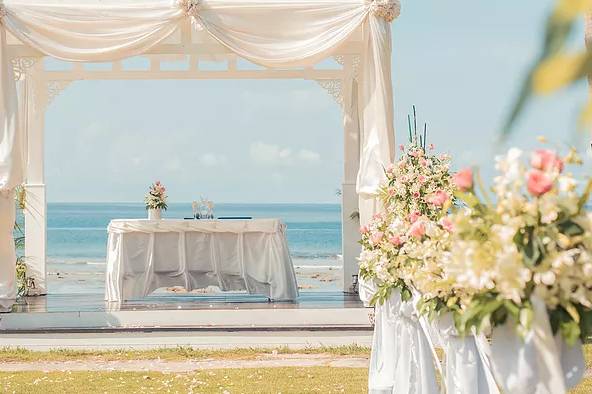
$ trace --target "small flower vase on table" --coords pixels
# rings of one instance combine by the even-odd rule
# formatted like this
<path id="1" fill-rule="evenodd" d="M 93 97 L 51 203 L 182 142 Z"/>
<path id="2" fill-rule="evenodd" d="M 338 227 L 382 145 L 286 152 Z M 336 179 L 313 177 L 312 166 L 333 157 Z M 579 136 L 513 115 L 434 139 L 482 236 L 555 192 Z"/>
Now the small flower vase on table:
<path id="1" fill-rule="evenodd" d="M 148 209 L 148 219 L 151 220 L 161 220 L 161 209 Z"/>
<path id="2" fill-rule="evenodd" d="M 159 182 L 161 181 L 157 181 L 149 187 L 149 190 L 145 197 L 145 205 L 148 212 L 148 220 L 160 220 L 162 210 L 167 210 L 167 205 L 166 201 L 167 197 L 165 193 L 167 189 Z"/>

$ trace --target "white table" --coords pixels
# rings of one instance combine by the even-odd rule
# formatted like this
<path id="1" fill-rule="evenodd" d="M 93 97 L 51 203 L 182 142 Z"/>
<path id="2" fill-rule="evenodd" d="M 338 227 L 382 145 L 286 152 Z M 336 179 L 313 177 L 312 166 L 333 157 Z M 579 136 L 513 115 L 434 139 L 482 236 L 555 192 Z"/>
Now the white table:
<path id="1" fill-rule="evenodd" d="M 116 302 L 145 296 L 160 288 L 180 285 L 189 291 L 213 285 L 218 286 L 224 291 L 247 291 L 251 294 L 262 294 L 275 301 L 294 301 L 299 294 L 296 279 L 285 235 L 285 225 L 278 219 L 247 220 L 112 220 L 108 228 L 108 243 L 105 300 Z"/>

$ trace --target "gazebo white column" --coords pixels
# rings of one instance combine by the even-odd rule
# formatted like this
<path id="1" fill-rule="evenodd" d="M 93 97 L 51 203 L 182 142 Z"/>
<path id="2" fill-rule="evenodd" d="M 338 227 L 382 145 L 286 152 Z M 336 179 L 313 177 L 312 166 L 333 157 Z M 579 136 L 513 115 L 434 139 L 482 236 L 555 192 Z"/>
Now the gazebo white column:
<path id="1" fill-rule="evenodd" d="M 26 192 L 25 228 L 26 235 L 25 248 L 25 255 L 29 276 L 33 278 L 35 283 L 35 288 L 30 291 L 30 295 L 40 295 L 47 294 L 46 279 L 46 212 L 47 208 L 44 163 L 44 138 L 45 112 L 48 101 L 48 91 L 44 81 L 33 76 L 27 78 L 26 100 L 22 107 L 26 112 L 23 117 L 25 121 L 23 127 L 26 133 L 27 161 L 26 182 L 25 186 Z M 42 67 L 41 61 L 34 67 Z"/>
<path id="2" fill-rule="evenodd" d="M 358 83 L 354 77 L 354 64 L 351 57 L 344 64 L 345 78 L 342 83 L 342 87 L 344 127 L 344 173 L 342 187 L 342 241 L 344 292 L 353 292 L 353 276 L 358 274 L 358 264 L 357 259 L 360 253 L 359 237 L 359 217 L 355 214 L 359 212 L 358 201 L 358 195 L 356 191 L 356 180 L 359 168 L 360 154 L 360 136 L 358 112 L 357 87 Z"/>

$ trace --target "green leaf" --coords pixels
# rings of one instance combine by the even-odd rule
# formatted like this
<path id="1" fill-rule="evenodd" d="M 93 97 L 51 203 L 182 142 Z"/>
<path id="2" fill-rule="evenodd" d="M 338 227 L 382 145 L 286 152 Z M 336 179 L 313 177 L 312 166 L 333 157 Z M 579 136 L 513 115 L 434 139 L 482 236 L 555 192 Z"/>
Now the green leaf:
<path id="1" fill-rule="evenodd" d="M 528 73 L 523 82 L 518 95 L 507 119 L 503 127 L 500 137 L 505 138 L 513 131 L 513 127 L 516 121 L 523 112 L 533 93 L 533 77 L 536 70 L 546 59 L 550 58 L 561 51 L 566 45 L 571 34 L 577 27 L 578 20 L 562 17 L 565 13 L 565 4 L 569 2 L 575 2 L 572 0 L 559 0 L 555 11 L 547 18 L 545 33 L 541 50 L 537 60 Z M 577 2 L 589 0 L 575 0 Z"/>
<path id="2" fill-rule="evenodd" d="M 579 324 L 572 320 L 573 321 L 562 322 L 560 325 L 560 330 L 561 334 L 569 346 L 573 346 L 580 337 L 580 329 Z"/>
<path id="3" fill-rule="evenodd" d="M 587 203 L 589 199 L 592 192 L 592 179 L 589 179 L 586 185 L 584 192 L 581 196 L 578 202 L 578 212 L 581 212 L 584 207 Z"/>
<path id="4" fill-rule="evenodd" d="M 557 226 L 561 233 L 571 237 L 576 236 L 578 236 L 584 234 L 585 230 L 578 224 L 570 219 L 569 219 L 559 223 L 558 224 Z"/>
<path id="5" fill-rule="evenodd" d="M 412 298 L 412 294 L 410 290 L 406 287 L 401 290 L 401 297 L 402 301 L 406 302 L 410 300 Z"/>
<path id="6" fill-rule="evenodd" d="M 480 205 L 480 201 L 477 196 L 473 193 L 469 192 L 462 192 L 457 190 L 456 192 L 455 190 L 454 196 L 459 200 L 465 203 L 468 207 L 473 208 L 479 205 Z"/>
<path id="7" fill-rule="evenodd" d="M 522 243 L 517 245 L 520 251 L 522 250 L 525 259 L 525 263 L 531 266 L 535 266 L 539 264 L 543 258 L 545 253 L 544 245 L 537 235 L 536 236 L 534 227 L 530 226 L 525 229 L 525 233 L 520 236 Z"/>

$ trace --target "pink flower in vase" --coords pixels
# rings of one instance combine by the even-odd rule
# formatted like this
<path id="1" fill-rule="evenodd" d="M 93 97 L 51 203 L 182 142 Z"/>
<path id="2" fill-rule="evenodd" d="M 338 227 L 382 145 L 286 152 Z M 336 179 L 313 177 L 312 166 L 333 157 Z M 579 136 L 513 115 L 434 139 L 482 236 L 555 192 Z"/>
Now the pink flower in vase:
<path id="1" fill-rule="evenodd" d="M 426 181 L 426 177 L 423 175 L 419 175 L 418 177 L 418 181 L 420 184 L 424 184 Z"/>
<path id="2" fill-rule="evenodd" d="M 555 171 L 559 172 L 559 173 L 563 171 L 564 164 L 560 157 L 554 152 L 550 150 L 546 149 L 539 149 L 534 151 L 531 157 L 531 166 L 536 169 L 544 171 Z"/>
<path id="3" fill-rule="evenodd" d="M 384 233 L 380 231 L 377 232 L 371 235 L 371 242 L 374 246 L 375 245 L 379 244 L 382 240 L 383 239 Z"/>
<path id="4" fill-rule="evenodd" d="M 364 225 L 362 226 L 361 226 L 359 230 L 361 234 L 365 234 L 369 232 L 369 230 L 368 226 Z"/>
<path id="5" fill-rule="evenodd" d="M 458 189 L 464 192 L 468 191 L 468 190 L 472 189 L 473 185 L 473 172 L 471 168 L 466 168 L 453 175 L 454 182 Z"/>
<path id="6" fill-rule="evenodd" d="M 434 144 L 429 144 L 429 150 L 434 150 L 435 148 Z"/>
<path id="7" fill-rule="evenodd" d="M 398 235 L 394 235 L 388 238 L 389 242 L 395 246 L 397 246 L 397 247 L 403 244 L 404 242 L 402 238 Z"/>
<path id="8" fill-rule="evenodd" d="M 408 219 L 410 223 L 414 223 L 421 217 L 421 213 L 419 211 L 415 211 L 411 213 L 410 212 Z"/>
<path id="9" fill-rule="evenodd" d="M 427 202 L 433 205 L 440 207 L 444 205 L 449 199 L 449 197 L 447 193 L 441 190 L 439 190 L 427 198 Z"/>
<path id="10" fill-rule="evenodd" d="M 553 187 L 553 182 L 544 172 L 537 169 L 533 169 L 527 173 L 527 189 L 533 196 L 538 197 L 545 194 L 550 191 Z"/>
<path id="11" fill-rule="evenodd" d="M 405 149 L 404 145 L 402 144 L 400 144 L 399 147 L 400 151 L 404 151 Z"/>
<path id="12" fill-rule="evenodd" d="M 409 235 L 418 239 L 422 238 L 425 234 L 426 230 L 426 227 L 424 222 L 420 220 L 418 220 L 412 224 L 409 230 Z"/>
<path id="13" fill-rule="evenodd" d="M 428 161 L 424 158 L 422 158 L 419 160 L 419 164 L 422 166 L 426 167 L 428 165 Z"/>
<path id="14" fill-rule="evenodd" d="M 417 199 L 418 198 L 420 197 L 420 193 L 418 192 L 414 192 L 413 195 L 413 197 Z"/>
<path id="15" fill-rule="evenodd" d="M 443 228 L 449 232 L 453 232 L 454 228 L 453 226 L 453 222 L 447 217 L 442 217 L 444 218 L 440 219 L 439 223 Z"/>

